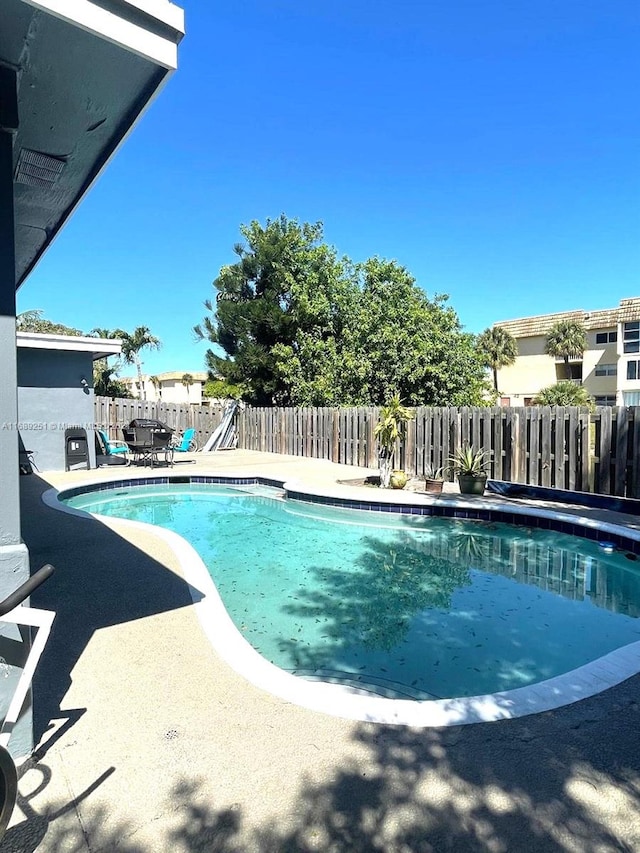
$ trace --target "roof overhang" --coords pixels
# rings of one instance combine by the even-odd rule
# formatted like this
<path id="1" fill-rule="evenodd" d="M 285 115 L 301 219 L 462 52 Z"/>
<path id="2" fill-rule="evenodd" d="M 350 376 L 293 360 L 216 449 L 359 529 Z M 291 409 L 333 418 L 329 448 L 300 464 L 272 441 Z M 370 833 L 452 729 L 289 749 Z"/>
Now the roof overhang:
<path id="1" fill-rule="evenodd" d="M 184 12 L 166 0 L 2 0 L 0 7 L 0 65 L 6 72 L 0 76 L 0 100 L 10 98 L 12 85 L 17 91 L 18 124 L 13 133 L 14 198 L 16 253 L 16 287 L 22 283 L 177 66 L 177 47 L 184 33 Z"/>
<path id="2" fill-rule="evenodd" d="M 122 343 L 121 339 L 108 339 L 83 336 L 76 336 L 42 333 L 16 332 L 17 348 L 23 348 L 62 351 L 69 352 L 78 352 L 91 353 L 93 360 L 120 354 Z"/>

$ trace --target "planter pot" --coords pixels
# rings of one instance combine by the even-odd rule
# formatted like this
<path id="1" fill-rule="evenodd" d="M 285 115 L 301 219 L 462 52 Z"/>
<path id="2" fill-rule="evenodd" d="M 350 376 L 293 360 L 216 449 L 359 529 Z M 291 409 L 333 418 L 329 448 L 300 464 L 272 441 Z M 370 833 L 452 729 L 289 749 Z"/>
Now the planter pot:
<path id="1" fill-rule="evenodd" d="M 487 474 L 477 475 L 465 475 L 461 474 L 457 476 L 461 494 L 469 494 L 480 495 L 484 494 L 487 478 Z"/>
<path id="2" fill-rule="evenodd" d="M 425 480 L 425 492 L 432 494 L 438 494 L 442 493 L 444 482 L 443 480 L 427 478 Z"/>
<path id="3" fill-rule="evenodd" d="M 407 475 L 404 471 L 400 470 L 395 470 L 391 472 L 390 483 L 390 487 L 394 489 L 403 489 L 406 485 L 408 481 Z"/>

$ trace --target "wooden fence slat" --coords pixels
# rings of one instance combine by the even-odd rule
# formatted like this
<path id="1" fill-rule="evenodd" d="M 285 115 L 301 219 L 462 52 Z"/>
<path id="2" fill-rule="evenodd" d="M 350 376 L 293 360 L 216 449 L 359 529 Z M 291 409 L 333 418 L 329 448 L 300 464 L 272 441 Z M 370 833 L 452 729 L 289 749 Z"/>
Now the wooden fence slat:
<path id="1" fill-rule="evenodd" d="M 543 486 L 548 487 L 552 485 L 552 469 L 553 463 L 552 458 L 551 411 L 547 406 L 540 410 L 540 479 Z"/>
<path id="2" fill-rule="evenodd" d="M 530 483 L 529 476 L 529 448 L 528 437 L 531 424 L 531 415 L 532 409 L 526 408 L 520 414 L 520 421 L 518 424 L 518 442 L 520 446 L 520 451 L 518 455 L 518 483 Z"/>
<path id="3" fill-rule="evenodd" d="M 493 455 L 494 463 L 493 478 L 503 480 L 504 465 L 505 459 L 503 453 L 503 437 L 504 415 L 504 410 L 495 407 L 492 411 L 492 418 L 489 427 L 492 427 L 491 434 L 491 443 L 493 447 Z"/>
<path id="4" fill-rule="evenodd" d="M 442 446 L 442 459 L 441 466 L 444 470 L 445 478 L 452 479 L 451 466 L 451 458 L 454 452 L 455 444 L 455 432 L 457 425 L 457 409 L 452 407 L 443 408 L 441 409 L 443 423 L 441 440 Z"/>
<path id="5" fill-rule="evenodd" d="M 528 422 L 528 440 L 524 438 L 524 446 L 528 446 L 528 452 L 526 464 L 526 470 L 522 482 L 534 484 L 538 484 L 538 450 L 539 446 L 538 435 L 538 411 L 537 407 L 532 407 L 527 410 Z"/>
<path id="6" fill-rule="evenodd" d="M 423 416 L 424 454 L 423 473 L 427 466 L 435 467 L 435 460 L 433 450 L 433 409 L 423 409 Z"/>
<path id="7" fill-rule="evenodd" d="M 614 494 L 621 496 L 625 496 L 625 491 L 627 476 L 628 434 L 629 429 L 628 416 L 626 407 L 618 407 L 616 417 L 616 444 L 614 478 Z"/>
<path id="8" fill-rule="evenodd" d="M 595 487 L 595 491 L 610 494 L 611 484 L 611 446 L 613 414 L 613 409 L 609 407 L 601 407 L 599 411 L 600 419 L 599 444 L 596 448 L 596 455 L 599 460 L 597 480 Z"/>
<path id="9" fill-rule="evenodd" d="M 415 428 L 415 463 L 417 476 L 424 476 L 424 459 L 425 455 L 424 438 L 424 407 L 419 407 L 416 409 Z"/>
<path id="10" fill-rule="evenodd" d="M 579 451 L 580 455 L 579 464 L 579 472 L 580 480 L 577 484 L 578 489 L 584 491 L 590 491 L 594 488 L 591 479 L 591 433 L 592 429 L 591 422 L 591 413 L 585 409 L 581 409 L 578 416 L 579 426 Z"/>
<path id="11" fill-rule="evenodd" d="M 459 411 L 459 439 L 461 447 L 470 443 L 471 439 L 470 432 L 469 407 L 461 407 Z"/>
<path id="12" fill-rule="evenodd" d="M 489 475 L 495 478 L 495 458 L 493 448 L 493 434 L 492 424 L 494 416 L 494 410 L 490 408 L 486 407 L 484 408 L 477 408 L 479 433 L 477 446 L 487 453 L 486 457 L 491 463 L 489 470 Z"/>
<path id="13" fill-rule="evenodd" d="M 483 445 L 483 442 L 481 434 L 481 415 L 480 411 L 477 407 L 473 407 L 470 411 L 471 419 L 471 430 L 470 443 L 475 447 L 487 450 Z"/>
<path id="14" fill-rule="evenodd" d="M 416 421 L 414 417 L 407 425 L 407 432 L 405 446 L 405 470 L 407 474 L 413 477 L 417 474 L 416 457 Z"/>
<path id="15" fill-rule="evenodd" d="M 442 467 L 444 463 L 441 458 L 442 436 L 442 409 L 438 408 L 431 409 L 431 428 L 432 450 L 431 454 L 432 462 L 434 468 Z"/>
<path id="16" fill-rule="evenodd" d="M 555 419 L 552 452 L 553 459 L 552 478 L 552 485 L 558 488 L 565 488 L 565 407 L 557 406 L 554 413 Z"/>
<path id="17" fill-rule="evenodd" d="M 630 410 L 632 419 L 632 427 L 629 432 L 632 437 L 631 448 L 631 460 L 630 484 L 627 485 L 627 493 L 629 497 L 640 498 L 640 407 L 634 407 Z"/>

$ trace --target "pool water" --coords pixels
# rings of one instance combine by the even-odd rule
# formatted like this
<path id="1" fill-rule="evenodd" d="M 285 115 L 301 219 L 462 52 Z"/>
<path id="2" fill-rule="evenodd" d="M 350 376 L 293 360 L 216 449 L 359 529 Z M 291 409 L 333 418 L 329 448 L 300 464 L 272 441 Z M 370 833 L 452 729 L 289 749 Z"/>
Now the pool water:
<path id="1" fill-rule="evenodd" d="M 471 521 L 346 510 L 277 499 L 262 485 L 254 495 L 245 488 L 190 484 L 140 487 L 82 494 L 66 500 L 65 504 L 91 512 L 152 523 L 173 530 L 192 544 L 203 560 L 237 629 L 263 656 L 278 666 L 306 678 L 359 685 L 382 695 L 422 699 L 469 696 L 517 688 L 569 671 L 640 638 L 640 562 L 622 552 L 606 553 L 593 541 L 539 529 Z"/>

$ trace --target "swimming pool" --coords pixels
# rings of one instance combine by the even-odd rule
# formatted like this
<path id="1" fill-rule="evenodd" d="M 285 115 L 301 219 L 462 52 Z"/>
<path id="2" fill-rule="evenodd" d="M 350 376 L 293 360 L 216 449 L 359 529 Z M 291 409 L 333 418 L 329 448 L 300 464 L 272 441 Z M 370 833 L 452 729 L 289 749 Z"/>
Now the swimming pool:
<path id="1" fill-rule="evenodd" d="M 640 574 L 634 554 L 620 549 L 607 554 L 598 542 L 533 527 L 455 519 L 372 513 L 278 500 L 267 487 L 259 487 L 260 494 L 247 493 L 246 487 L 166 483 L 80 493 L 65 499 L 69 507 L 149 523 L 174 531 L 192 544 L 208 568 L 237 631 L 268 661 L 300 678 L 333 682 L 387 698 L 426 701 L 510 692 L 533 685 L 533 689 L 640 639 Z"/>

